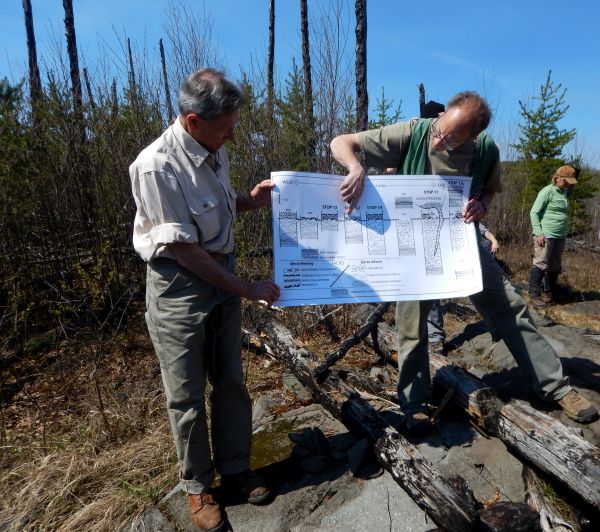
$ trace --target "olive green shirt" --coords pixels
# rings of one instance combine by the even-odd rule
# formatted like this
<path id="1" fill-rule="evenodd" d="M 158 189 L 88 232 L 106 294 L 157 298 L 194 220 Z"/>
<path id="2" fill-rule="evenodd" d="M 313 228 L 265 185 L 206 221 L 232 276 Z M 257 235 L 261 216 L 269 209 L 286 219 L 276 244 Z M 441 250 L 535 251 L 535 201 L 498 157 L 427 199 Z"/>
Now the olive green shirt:
<path id="1" fill-rule="evenodd" d="M 400 166 L 410 142 L 411 132 L 411 122 L 401 122 L 396 124 L 360 133 L 359 137 L 362 150 L 365 155 L 365 163 L 368 167 L 379 168 L 396 168 Z M 429 136 L 426 173 L 433 175 L 449 175 L 468 176 L 472 175 L 476 145 L 476 142 L 468 142 L 451 151 L 433 149 L 431 130 Z M 485 180 L 484 190 L 492 192 L 502 192 L 499 159 L 494 165 L 492 170 Z"/>

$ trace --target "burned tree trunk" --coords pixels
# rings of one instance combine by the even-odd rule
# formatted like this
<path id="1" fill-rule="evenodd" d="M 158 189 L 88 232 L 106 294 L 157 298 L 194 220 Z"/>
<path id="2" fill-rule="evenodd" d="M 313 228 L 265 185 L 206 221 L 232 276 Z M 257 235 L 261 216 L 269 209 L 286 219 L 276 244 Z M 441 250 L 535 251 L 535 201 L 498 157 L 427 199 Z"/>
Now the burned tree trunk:
<path id="1" fill-rule="evenodd" d="M 426 99 L 425 92 L 425 88 L 423 83 L 418 84 L 419 98 L 419 104 L 420 116 L 423 117 L 425 107 Z"/>
<path id="2" fill-rule="evenodd" d="M 269 316 L 264 322 L 262 328 L 268 334 L 273 351 L 292 371 L 303 384 L 310 388 L 319 401 L 334 415 L 350 428 L 360 431 L 374 443 L 378 460 L 402 487 L 432 518 L 437 524 L 449 531 L 467 531 L 472 529 L 477 519 L 477 515 L 470 498 L 458 493 L 418 450 L 382 418 L 369 403 L 360 397 L 356 390 L 344 382 L 336 374 L 331 374 L 324 383 L 319 384 L 314 377 L 316 362 L 315 358 L 310 352 L 296 345 L 289 330 Z"/>
<path id="3" fill-rule="evenodd" d="M 175 117 L 172 105 L 171 97 L 168 79 L 166 65 L 165 55 L 163 43 L 162 39 L 159 40 L 159 45 L 161 60 L 162 71 L 164 83 L 165 93 L 165 97 L 167 109 L 167 123 L 170 123 L 173 118 Z"/>
<path id="4" fill-rule="evenodd" d="M 23 6 L 27 39 L 29 74 L 30 101 L 32 105 L 39 100 L 42 92 L 41 82 L 37 58 L 37 53 L 35 36 L 33 22 L 31 0 L 23 0 Z"/>
<path id="5" fill-rule="evenodd" d="M 367 57 L 366 53 L 367 43 L 367 4 L 366 0 L 355 0 L 356 30 L 356 54 L 355 65 L 356 87 L 356 113 L 357 131 L 363 131 L 368 129 L 368 103 L 367 80 Z"/>
<path id="6" fill-rule="evenodd" d="M 269 35 L 268 58 L 267 89 L 267 109 L 269 120 L 273 121 L 274 111 L 274 64 L 275 42 L 275 0 L 270 0 L 269 5 Z"/>
<path id="7" fill-rule="evenodd" d="M 305 114 L 308 128 L 311 134 L 307 148 L 310 161 L 314 159 L 316 150 L 315 145 L 315 127 L 313 109 L 313 99 L 312 78 L 310 57 L 309 38 L 308 13 L 307 0 L 300 0 L 301 22 L 302 51 L 303 65 L 304 99 Z"/>
<path id="8" fill-rule="evenodd" d="M 84 67 L 83 70 L 84 83 L 85 83 L 88 99 L 91 109 L 95 109 L 96 107 L 92 92 L 91 85 L 88 74 L 87 68 Z"/>
<path id="9" fill-rule="evenodd" d="M 131 43 L 129 38 L 127 38 L 128 62 L 128 73 L 129 89 L 131 101 L 134 106 L 134 108 L 137 107 L 138 98 L 137 89 L 133 59 L 132 54 Z"/>
<path id="10" fill-rule="evenodd" d="M 81 112 L 82 100 L 82 91 L 80 77 L 74 20 L 72 0 L 63 0 L 63 4 L 65 12 L 65 19 L 64 19 L 66 34 L 67 46 L 70 68 L 71 85 L 74 107 L 77 112 Z"/>

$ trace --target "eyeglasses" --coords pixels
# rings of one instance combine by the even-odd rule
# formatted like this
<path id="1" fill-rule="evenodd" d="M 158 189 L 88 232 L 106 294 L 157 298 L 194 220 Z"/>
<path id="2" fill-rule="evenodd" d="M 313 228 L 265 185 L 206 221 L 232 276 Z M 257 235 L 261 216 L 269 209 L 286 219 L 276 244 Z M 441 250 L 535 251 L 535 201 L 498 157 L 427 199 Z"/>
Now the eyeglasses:
<path id="1" fill-rule="evenodd" d="M 430 127 L 432 136 L 440 140 L 447 151 L 452 151 L 460 146 L 469 139 L 462 141 L 457 141 L 453 138 L 453 134 L 451 133 L 447 135 L 442 135 L 437 125 L 440 118 L 439 117 L 432 121 Z"/>

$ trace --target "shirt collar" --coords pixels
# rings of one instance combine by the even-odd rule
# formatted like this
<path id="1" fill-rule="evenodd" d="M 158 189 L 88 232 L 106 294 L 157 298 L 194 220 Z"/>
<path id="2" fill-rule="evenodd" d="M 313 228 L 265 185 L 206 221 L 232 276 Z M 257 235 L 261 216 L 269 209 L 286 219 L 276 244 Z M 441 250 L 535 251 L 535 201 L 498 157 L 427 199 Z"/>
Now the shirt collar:
<path id="1" fill-rule="evenodd" d="M 178 116 L 173 125 L 173 131 L 175 137 L 182 148 L 190 158 L 196 167 L 200 167 L 205 161 L 210 152 L 207 150 L 194 139 L 191 136 L 183 127 Z"/>

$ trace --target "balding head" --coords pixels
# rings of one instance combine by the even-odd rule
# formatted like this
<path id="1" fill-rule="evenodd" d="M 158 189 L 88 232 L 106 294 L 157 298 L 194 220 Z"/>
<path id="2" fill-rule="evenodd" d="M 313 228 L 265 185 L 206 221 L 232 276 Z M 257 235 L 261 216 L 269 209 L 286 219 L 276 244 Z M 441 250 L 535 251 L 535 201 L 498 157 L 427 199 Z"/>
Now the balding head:
<path id="1" fill-rule="evenodd" d="M 457 94 L 448 102 L 447 107 L 448 111 L 454 108 L 460 108 L 462 112 L 461 114 L 465 125 L 470 131 L 473 136 L 476 136 L 487 128 L 491 120 L 492 114 L 488 104 L 481 96 L 474 92 L 470 91 L 465 91 Z"/>

